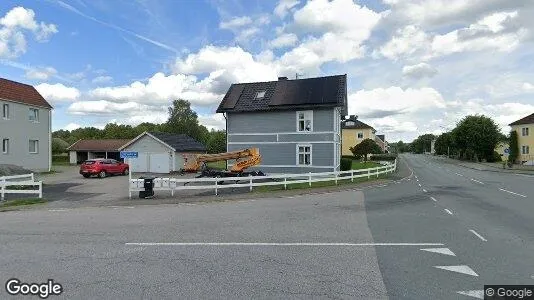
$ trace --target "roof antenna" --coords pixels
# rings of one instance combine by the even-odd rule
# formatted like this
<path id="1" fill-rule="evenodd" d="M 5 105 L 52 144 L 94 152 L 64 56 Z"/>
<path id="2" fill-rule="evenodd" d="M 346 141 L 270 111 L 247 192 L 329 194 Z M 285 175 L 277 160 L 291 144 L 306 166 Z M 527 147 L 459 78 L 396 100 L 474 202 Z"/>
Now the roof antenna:
<path id="1" fill-rule="evenodd" d="M 301 77 L 305 75 L 303 74 L 296 73 L 295 75 L 295 79 L 299 79 L 299 75 Z"/>

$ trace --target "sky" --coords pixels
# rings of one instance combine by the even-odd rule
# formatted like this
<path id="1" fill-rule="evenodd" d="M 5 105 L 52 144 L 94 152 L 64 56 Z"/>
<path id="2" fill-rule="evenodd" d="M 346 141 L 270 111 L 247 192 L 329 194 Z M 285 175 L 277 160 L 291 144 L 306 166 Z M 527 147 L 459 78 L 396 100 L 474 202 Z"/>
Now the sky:
<path id="1" fill-rule="evenodd" d="M 534 1 L 528 0 L 181 0 L 1 0 L 0 5 L 0 77 L 33 85 L 53 106 L 53 130 L 72 129 L 89 126 L 102 127 L 109 122 L 134 125 L 144 122 L 162 123 L 167 119 L 167 108 L 175 98 L 190 101 L 202 124 L 209 128 L 224 129 L 224 117 L 214 111 L 232 83 L 276 80 L 280 76 L 305 78 L 347 73 L 349 114 L 372 126 L 389 141 L 410 141 L 424 133 L 438 134 L 454 127 L 458 120 L 469 114 L 483 114 L 494 118 L 504 133 L 509 130 L 508 124 L 534 112 L 534 17 Z"/>

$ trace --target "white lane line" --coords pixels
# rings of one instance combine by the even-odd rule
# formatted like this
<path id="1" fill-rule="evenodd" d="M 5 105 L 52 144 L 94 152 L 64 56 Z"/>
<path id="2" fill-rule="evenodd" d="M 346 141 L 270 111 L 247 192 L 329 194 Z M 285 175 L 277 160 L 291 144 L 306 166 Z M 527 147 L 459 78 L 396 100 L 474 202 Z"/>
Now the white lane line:
<path id="1" fill-rule="evenodd" d="M 499 188 L 499 190 L 512 194 L 522 197 L 526 198 L 527 196 L 520 194 L 510 191 L 509 191 L 505 189 Z"/>
<path id="2" fill-rule="evenodd" d="M 484 183 L 475 179 L 471 178 L 470 180 L 478 183 L 483 185 Z"/>
<path id="3" fill-rule="evenodd" d="M 50 209 L 47 211 L 52 212 L 59 212 L 68 211 L 68 209 Z"/>
<path id="4" fill-rule="evenodd" d="M 467 291 L 458 291 L 457 293 L 462 295 L 479 299 L 484 299 L 484 291 L 482 290 L 471 290 Z"/>
<path id="5" fill-rule="evenodd" d="M 463 175 L 458 173 L 454 173 L 458 176 L 463 177 Z"/>
<path id="6" fill-rule="evenodd" d="M 125 243 L 125 245 L 146 246 L 442 246 L 445 244 L 439 243 L 257 243 L 235 242 L 194 242 L 186 243 L 164 242 L 133 242 L 129 243 Z"/>
<path id="7" fill-rule="evenodd" d="M 456 272 L 464 274 L 478 277 L 478 274 L 468 266 L 466 265 L 455 265 L 453 266 L 435 266 L 433 267 L 437 268 L 454 272 Z"/>
<path id="8" fill-rule="evenodd" d="M 453 215 L 452 211 L 448 209 L 444 209 L 449 215 Z"/>
<path id="9" fill-rule="evenodd" d="M 470 229 L 469 231 L 479 238 L 480 239 L 485 242 L 488 240 L 486 239 L 474 230 Z"/>
<path id="10" fill-rule="evenodd" d="M 430 197 L 432 201 L 437 202 L 437 201 L 434 197 Z"/>
<path id="11" fill-rule="evenodd" d="M 421 251 L 425 251 L 430 252 L 442 254 L 452 256 L 456 256 L 454 252 L 453 252 L 448 248 L 427 248 L 425 249 L 420 249 Z"/>
<path id="12" fill-rule="evenodd" d="M 426 189 L 422 189 L 424 190 L 422 191 L 426 193 L 428 191 Z"/>
<path id="13" fill-rule="evenodd" d="M 513 174 L 517 176 L 528 177 L 534 177 L 534 175 L 520 174 Z"/>
<path id="14" fill-rule="evenodd" d="M 418 184 L 420 188 L 422 186 L 419 182 Z"/>

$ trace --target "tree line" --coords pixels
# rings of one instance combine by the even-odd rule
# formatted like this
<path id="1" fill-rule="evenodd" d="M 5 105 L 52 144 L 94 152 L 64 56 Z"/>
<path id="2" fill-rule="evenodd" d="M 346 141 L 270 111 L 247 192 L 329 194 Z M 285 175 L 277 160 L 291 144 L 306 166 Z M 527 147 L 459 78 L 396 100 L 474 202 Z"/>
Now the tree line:
<path id="1" fill-rule="evenodd" d="M 81 139 L 132 139 L 146 131 L 152 131 L 179 134 L 185 134 L 195 139 L 205 145 L 209 153 L 218 153 L 226 151 L 226 132 L 223 130 L 209 130 L 204 126 L 199 123 L 197 113 L 191 109 L 190 102 L 182 99 L 172 101 L 172 106 L 168 108 L 168 118 L 166 122 L 159 124 L 147 122 L 142 123 L 136 126 L 109 123 L 102 129 L 94 127 L 86 127 L 73 130 L 59 130 L 52 133 L 53 137 L 52 148 L 54 154 L 65 152 L 66 148 Z"/>
<path id="2" fill-rule="evenodd" d="M 512 147 L 513 142 L 509 141 L 513 138 L 513 132 L 508 136 L 501 133 L 497 124 L 494 120 L 489 117 L 482 115 L 471 115 L 465 117 L 458 122 L 454 129 L 439 135 L 425 134 L 418 136 L 415 140 L 410 143 L 399 142 L 390 144 L 391 148 L 398 153 L 407 152 L 420 153 L 431 152 L 431 142 L 434 141 L 434 150 L 437 155 L 448 155 L 459 159 L 479 161 L 485 160 L 491 162 L 500 161 L 501 157 L 495 151 L 496 146 L 501 142 L 509 143 Z"/>

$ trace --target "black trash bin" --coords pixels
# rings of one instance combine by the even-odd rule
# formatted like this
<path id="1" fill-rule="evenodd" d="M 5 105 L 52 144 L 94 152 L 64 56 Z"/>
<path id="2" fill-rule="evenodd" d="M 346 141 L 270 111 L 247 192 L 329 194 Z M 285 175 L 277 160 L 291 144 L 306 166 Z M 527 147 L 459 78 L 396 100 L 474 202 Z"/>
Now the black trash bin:
<path id="1" fill-rule="evenodd" d="M 144 180 L 144 191 L 139 191 L 139 198 L 150 198 L 154 196 L 154 181 L 155 177 L 141 177 L 139 178 Z"/>

